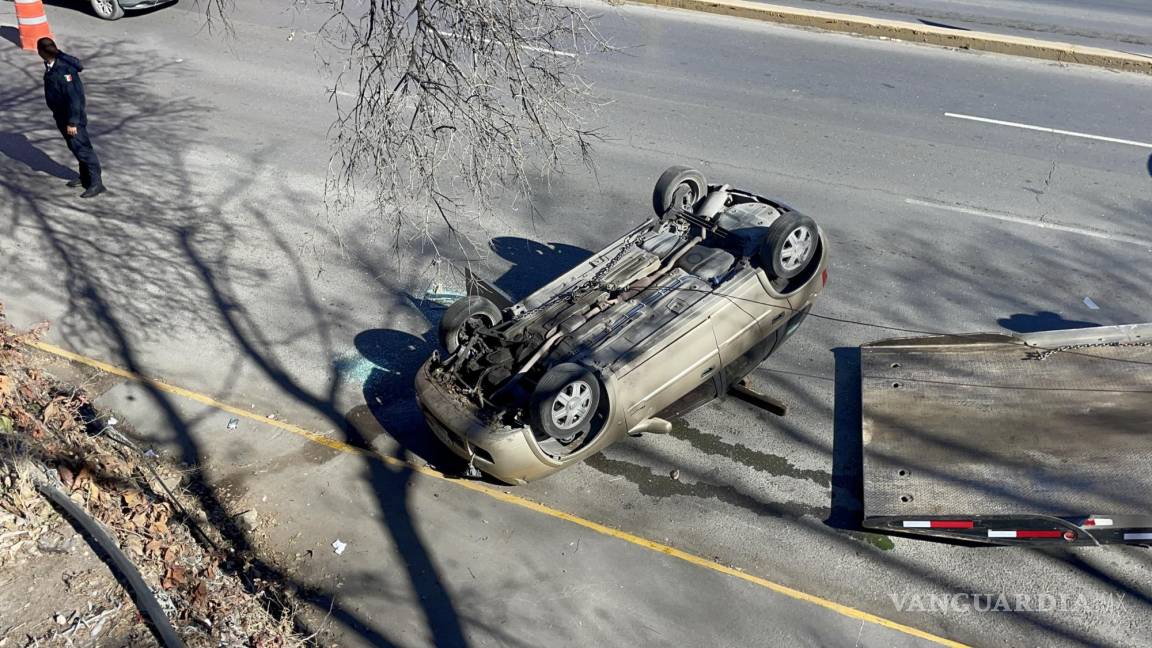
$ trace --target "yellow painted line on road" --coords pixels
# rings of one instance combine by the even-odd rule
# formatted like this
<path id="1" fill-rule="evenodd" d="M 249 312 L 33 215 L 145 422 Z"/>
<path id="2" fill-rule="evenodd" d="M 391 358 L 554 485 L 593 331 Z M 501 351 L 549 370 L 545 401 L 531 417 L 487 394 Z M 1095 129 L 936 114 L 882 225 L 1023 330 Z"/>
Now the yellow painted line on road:
<path id="1" fill-rule="evenodd" d="M 338 440 L 277 419 L 270 419 L 248 410 L 226 404 L 211 397 L 176 386 L 85 356 L 81 355 L 42 341 L 28 343 L 38 350 L 130 380 L 148 385 L 160 391 L 185 398 L 239 417 L 249 418 L 279 429 L 295 434 L 315 443 L 340 451 L 361 454 L 370 454 L 364 450 Z M 401 460 L 389 457 L 395 461 L 403 463 Z"/>
<path id="2" fill-rule="evenodd" d="M 854 608 L 765 579 L 682 550 L 643 537 L 570 514 L 490 487 L 480 483 L 460 480 L 450 480 L 467 488 L 484 493 L 496 499 L 579 525 L 599 533 L 717 572 L 725 574 L 762 587 L 791 598 L 813 604 L 851 618 L 881 626 L 937 644 L 954 648 L 967 648 L 964 644 Z"/>
<path id="3" fill-rule="evenodd" d="M 785 596 L 812 604 L 851 618 L 877 625 L 940 645 L 955 648 L 969 648 L 964 644 L 765 579 L 659 542 L 577 516 L 478 482 L 453 478 L 433 469 L 367 450 L 277 419 L 270 419 L 252 411 L 226 404 L 212 397 L 138 374 L 105 362 L 75 353 L 45 342 L 31 342 L 30 347 L 132 381 L 146 384 L 158 390 L 197 402 L 236 416 L 245 418 L 298 435 L 310 441 L 338 451 L 374 458 L 395 466 L 402 466 L 429 477 L 442 480 L 488 496 L 494 499 L 584 527 L 595 532 L 720 573 L 751 583 Z"/>

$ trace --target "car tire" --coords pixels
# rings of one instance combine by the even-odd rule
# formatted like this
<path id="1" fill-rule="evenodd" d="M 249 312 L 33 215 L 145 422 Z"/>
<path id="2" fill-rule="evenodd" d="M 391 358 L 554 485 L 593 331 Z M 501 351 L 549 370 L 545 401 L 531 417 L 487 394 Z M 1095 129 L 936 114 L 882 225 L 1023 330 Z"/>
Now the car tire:
<path id="1" fill-rule="evenodd" d="M 482 296 L 471 295 L 458 300 L 448 307 L 440 321 L 439 328 L 439 339 L 444 348 L 450 353 L 455 353 L 461 344 L 461 333 L 468 333 L 468 327 L 482 326 L 490 328 L 502 322 L 502 315 L 500 311 L 492 301 Z"/>
<path id="2" fill-rule="evenodd" d="M 760 260 L 764 268 L 773 279 L 790 279 L 802 273 L 812 261 L 815 256 L 819 241 L 818 229 L 812 219 L 802 214 L 791 212 L 783 215 L 770 226 L 760 249 Z"/>
<path id="3" fill-rule="evenodd" d="M 653 207 L 657 216 L 664 218 L 677 208 L 690 212 L 695 204 L 706 195 L 708 190 L 705 177 L 702 173 L 692 168 L 681 166 L 674 166 L 665 170 L 656 183 L 653 193 Z"/>
<path id="4" fill-rule="evenodd" d="M 599 407 L 602 389 L 599 380 L 592 371 L 576 363 L 563 363 L 550 368 L 538 383 L 530 399 L 529 420 L 534 431 L 562 441 L 568 441 L 580 433 L 589 430 Z"/>
<path id="5" fill-rule="evenodd" d="M 124 11 L 118 0 L 91 0 L 91 5 L 94 13 L 100 18 L 111 21 L 121 19 L 124 15 Z"/>

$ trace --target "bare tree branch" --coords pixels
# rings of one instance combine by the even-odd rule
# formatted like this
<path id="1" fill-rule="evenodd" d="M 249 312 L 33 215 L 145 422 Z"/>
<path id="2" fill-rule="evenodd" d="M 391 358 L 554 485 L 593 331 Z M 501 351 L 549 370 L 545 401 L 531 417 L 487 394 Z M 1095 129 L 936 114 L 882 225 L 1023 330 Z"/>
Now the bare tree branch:
<path id="1" fill-rule="evenodd" d="M 339 80 L 356 85 L 347 102 L 334 92 L 339 115 L 332 131 L 335 148 L 329 181 L 329 197 L 343 205 L 361 190 L 371 196 L 393 235 L 396 248 L 438 230 L 448 234 L 445 242 L 467 258 L 473 254 L 496 201 L 528 198 L 531 178 L 559 170 L 568 159 L 578 159 L 591 166 L 592 145 L 599 137 L 584 121 L 597 105 L 591 89 L 578 72 L 583 56 L 608 47 L 596 31 L 593 15 L 553 0 L 315 0 L 331 8 L 332 16 L 321 33 L 345 58 Z M 429 220 L 442 221 L 437 229 Z"/>
<path id="2" fill-rule="evenodd" d="M 205 27 L 211 32 L 218 27 L 223 29 L 229 35 L 233 34 L 231 23 L 229 17 L 235 6 L 235 0 L 194 0 L 194 6 L 203 11 L 205 18 Z"/>
<path id="3" fill-rule="evenodd" d="M 368 195 L 396 250 L 423 238 L 438 259 L 449 245 L 454 255 L 474 258 L 499 203 L 523 202 L 530 206 L 530 180 L 561 170 L 569 159 L 579 160 L 591 170 L 593 145 L 601 136 L 585 122 L 599 104 L 579 71 L 582 60 L 589 54 L 610 49 L 595 27 L 595 17 L 560 0 L 292 0 L 298 8 L 320 7 L 328 17 L 320 31 L 326 64 L 336 72 L 338 86 L 330 92 L 338 113 L 331 132 L 334 146 L 326 189 L 330 206 L 339 210 Z M 209 25 L 227 24 L 234 0 L 199 0 Z"/>

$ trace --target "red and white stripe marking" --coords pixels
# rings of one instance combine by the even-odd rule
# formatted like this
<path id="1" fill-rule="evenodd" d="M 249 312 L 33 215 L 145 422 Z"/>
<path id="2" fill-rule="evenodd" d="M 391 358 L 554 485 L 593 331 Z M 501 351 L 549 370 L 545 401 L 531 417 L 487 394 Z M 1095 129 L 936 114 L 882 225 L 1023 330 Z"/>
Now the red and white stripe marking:
<path id="1" fill-rule="evenodd" d="M 968 529 L 973 528 L 974 524 L 971 520 L 925 520 L 923 521 L 903 521 L 903 528 L 931 528 L 954 529 Z"/>
<path id="2" fill-rule="evenodd" d="M 1061 538 L 1064 532 L 1057 530 L 989 530 L 987 533 L 989 538 L 1013 538 L 1017 539 L 1036 538 Z"/>
<path id="3" fill-rule="evenodd" d="M 1109 518 L 1091 518 L 1084 521 L 1080 526 L 1084 527 L 1113 526 L 1113 520 Z"/>
<path id="4" fill-rule="evenodd" d="M 986 530 L 987 538 L 1018 539 L 1052 539 L 1063 538 L 1068 541 L 1074 541 L 1077 535 L 1071 531 L 1051 530 Z M 957 520 L 908 520 L 902 521 L 902 528 L 921 529 L 974 529 L 975 523 L 971 520 Z M 1112 520 L 1099 518 L 1094 520 L 1096 524 L 1111 524 Z M 1085 526 L 1092 526 L 1088 524 L 1091 520 L 1084 522 Z M 1151 538 L 1152 534 L 1146 534 Z"/>

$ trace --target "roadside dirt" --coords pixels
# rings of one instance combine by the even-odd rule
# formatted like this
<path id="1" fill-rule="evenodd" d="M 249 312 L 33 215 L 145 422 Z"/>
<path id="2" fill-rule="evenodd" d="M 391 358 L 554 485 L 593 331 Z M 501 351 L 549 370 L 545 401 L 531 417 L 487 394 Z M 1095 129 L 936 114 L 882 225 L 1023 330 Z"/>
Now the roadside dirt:
<path id="1" fill-rule="evenodd" d="M 45 504 L 43 510 L 30 511 L 26 519 L 35 519 L 44 523 L 37 527 L 14 524 L 16 517 L 6 512 L 0 516 L 0 524 L 5 530 L 0 535 L 0 588 L 5 594 L 0 600 L 0 644 L 4 648 L 33 645 L 67 645 L 69 641 L 76 646 L 158 646 L 150 631 L 139 619 L 133 602 L 103 562 L 89 548 L 85 540 L 55 511 Z M 24 526 L 13 531 L 7 529 L 12 526 Z"/>
<path id="2" fill-rule="evenodd" d="M 240 551 L 233 540 L 252 530 L 255 521 L 217 497 L 205 497 L 195 470 L 173 465 L 136 447 L 121 430 L 113 413 L 96 411 L 83 387 L 61 383 L 35 362 L 26 345 L 43 331 L 16 333 L 6 324 L 0 303 L 0 592 L 0 648 L 39 646 L 147 646 L 160 645 L 132 597 L 80 527 L 50 504 L 42 492 L 45 487 L 59 489 L 100 523 L 137 568 L 179 635 L 189 647 L 243 646 L 257 648 L 315 645 L 296 622 L 297 595 L 260 566 L 250 546 Z"/>

